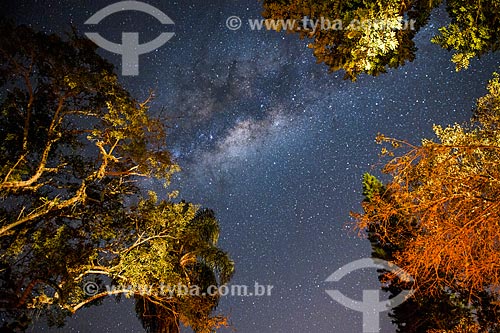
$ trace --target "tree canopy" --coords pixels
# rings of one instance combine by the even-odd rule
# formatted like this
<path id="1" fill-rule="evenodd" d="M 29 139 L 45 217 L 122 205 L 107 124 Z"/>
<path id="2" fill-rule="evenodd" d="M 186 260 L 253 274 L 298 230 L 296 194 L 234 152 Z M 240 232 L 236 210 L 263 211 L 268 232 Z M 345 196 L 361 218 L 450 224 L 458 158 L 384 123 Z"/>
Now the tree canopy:
<path id="1" fill-rule="evenodd" d="M 16 331 L 26 329 L 33 315 L 41 313 L 53 324 L 62 325 L 65 318 L 84 306 L 96 304 L 108 294 L 132 296 L 144 306 L 138 313 L 146 328 L 167 320 L 178 328 L 180 322 L 192 327 L 196 332 L 209 332 L 227 321 L 223 316 L 211 314 L 219 300 L 217 294 L 210 296 L 161 292 L 164 286 L 181 284 L 203 288 L 228 283 L 233 271 L 233 263 L 225 252 L 216 247 L 220 228 L 213 212 L 185 202 L 174 202 L 175 191 L 158 200 L 156 192 L 144 197 L 137 181 L 146 178 L 158 179 L 168 186 L 171 175 L 180 170 L 166 148 L 165 122 L 148 114 L 150 97 L 139 103 L 122 87 L 113 71 L 113 66 L 96 54 L 96 45 L 73 32 L 65 38 L 36 32 L 27 27 L 4 24 L 0 27 L 0 108 L 0 238 L 2 249 L 0 256 L 0 298 L 4 331 Z M 145 304 L 158 309 L 154 313 L 145 309 Z M 147 294 L 143 287 L 151 288 Z"/>
<path id="2" fill-rule="evenodd" d="M 423 1 L 401 0 L 355 1 L 327 0 L 316 1 L 306 0 L 263 0 L 264 7 L 263 16 L 267 19 L 275 20 L 275 24 L 268 26 L 278 30 L 286 30 L 312 40 L 309 45 L 318 61 L 326 64 L 331 71 L 345 70 L 345 78 L 355 80 L 359 74 L 364 73 L 376 76 L 390 68 L 395 68 L 413 60 L 417 51 L 414 41 L 417 32 L 428 23 L 431 12 L 444 2 L 439 0 Z M 431 40 L 445 49 L 453 51 L 452 60 L 458 70 L 468 67 L 470 59 L 500 48 L 500 1 L 496 0 L 477 1 L 448 0 L 445 6 L 452 21 L 446 26 L 440 27 L 438 35 Z"/>
<path id="3" fill-rule="evenodd" d="M 403 303 L 393 314 L 402 332 L 497 332 L 500 328 L 500 204 L 500 171 L 498 162 L 500 157 L 500 76 L 496 74 L 488 86 L 488 94 L 478 100 L 474 118 L 469 125 L 455 125 L 446 127 L 434 126 L 437 140 L 424 139 L 420 145 L 413 145 L 407 142 L 379 135 L 378 140 L 390 144 L 389 149 L 383 147 L 383 153 L 392 157 L 383 170 L 391 178 L 385 185 L 371 175 L 365 175 L 363 186 L 365 198 L 362 214 L 353 214 L 357 221 L 357 227 L 366 231 L 374 249 L 374 256 L 393 262 L 411 275 L 416 282 L 411 286 L 405 285 L 393 277 L 382 274 L 385 289 L 396 295 L 400 289 L 411 287 L 416 289 L 415 298 L 408 303 Z M 419 315 L 409 315 L 414 308 L 419 308 Z"/>

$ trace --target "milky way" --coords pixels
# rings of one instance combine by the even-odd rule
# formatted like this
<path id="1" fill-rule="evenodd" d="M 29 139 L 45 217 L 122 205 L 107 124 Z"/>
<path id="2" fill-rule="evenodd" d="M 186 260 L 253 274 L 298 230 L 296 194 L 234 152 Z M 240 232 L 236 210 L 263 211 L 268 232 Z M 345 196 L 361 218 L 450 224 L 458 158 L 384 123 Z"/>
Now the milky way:
<path id="1" fill-rule="evenodd" d="M 123 77 L 122 82 L 139 98 L 145 98 L 150 88 L 154 89 L 156 97 L 150 112 L 164 116 L 170 128 L 169 147 L 183 169 L 175 178 L 170 189 L 180 189 L 182 198 L 213 209 L 220 220 L 222 228 L 221 245 L 236 260 L 236 275 L 231 283 L 252 285 L 256 282 L 275 286 L 271 297 L 224 297 L 218 309 L 229 314 L 236 329 L 241 333 L 310 332 L 361 332 L 361 315 L 336 303 L 325 293 L 326 289 L 338 288 L 348 296 L 360 300 L 363 289 L 377 289 L 376 270 L 364 270 L 337 284 L 326 283 L 325 279 L 338 268 L 351 261 L 370 255 L 369 243 L 347 229 L 350 210 L 360 210 L 361 175 L 368 170 L 377 174 L 379 148 L 373 140 L 378 132 L 418 143 L 421 137 L 432 137 L 432 123 L 449 124 L 468 120 L 476 98 L 485 93 L 485 84 L 499 65 L 499 55 L 489 55 L 473 62 L 469 70 L 457 74 L 449 60 L 450 54 L 429 42 L 430 37 L 446 19 L 442 10 L 417 36 L 418 54 L 414 62 L 376 78 L 362 77 L 355 83 L 342 80 L 342 74 L 330 74 L 325 66 L 316 62 L 305 40 L 284 33 L 251 31 L 245 24 L 239 31 L 229 31 L 225 25 L 226 18 L 234 14 L 244 19 L 259 17 L 261 10 L 259 1 L 218 1 L 202 3 L 194 1 L 146 1 L 169 15 L 175 23 L 175 37 L 162 48 L 141 57 L 139 77 Z M 25 1 L 17 7 L 4 10 L 20 21 L 46 31 L 63 32 L 71 21 L 82 32 L 87 28 L 82 24 L 92 14 L 113 1 L 91 1 L 85 4 L 55 1 Z M 117 306 L 109 300 L 103 306 L 82 311 L 60 331 L 101 332 L 137 332 L 141 329 L 129 301 Z M 161 27 L 149 17 L 119 16 L 98 29 L 112 39 L 130 25 L 142 32 L 145 40 L 154 38 Z M 385 315 L 381 319 L 384 333 L 394 331 Z M 102 55 L 119 66 L 120 57 L 102 51 Z M 158 184 L 146 182 L 144 186 L 163 191 Z M 45 9 L 48 2 L 53 10 Z"/>

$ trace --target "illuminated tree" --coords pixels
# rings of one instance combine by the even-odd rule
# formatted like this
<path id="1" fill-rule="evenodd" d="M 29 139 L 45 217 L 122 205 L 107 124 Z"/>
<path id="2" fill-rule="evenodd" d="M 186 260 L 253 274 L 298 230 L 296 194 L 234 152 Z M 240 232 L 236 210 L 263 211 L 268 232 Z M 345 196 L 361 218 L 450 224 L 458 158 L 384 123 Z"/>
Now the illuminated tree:
<path id="1" fill-rule="evenodd" d="M 452 293 L 448 288 L 443 288 L 430 295 L 420 293 L 393 309 L 389 314 L 393 322 L 397 327 L 397 332 L 406 333 L 433 332 L 451 332 L 455 329 L 463 328 L 463 325 L 474 326 L 474 321 L 468 301 L 467 295 Z M 406 225 L 407 221 L 392 217 L 390 221 L 381 229 L 377 223 L 372 223 L 365 229 L 372 248 L 372 257 L 391 262 L 396 261 L 396 254 L 404 250 L 409 241 L 410 243 L 415 224 Z M 403 291 L 412 289 L 413 284 L 400 279 L 395 275 L 387 271 L 380 271 L 379 278 L 381 285 L 381 289 L 389 294 L 389 299 L 398 295 Z M 380 196 L 382 200 L 390 201 L 390 197 L 386 196 L 386 187 L 375 177 L 367 173 L 363 176 L 363 193 L 365 197 L 364 204 L 369 204 L 372 199 Z M 387 241 L 383 234 L 398 232 L 399 236 Z M 482 300 L 483 304 L 489 300 Z"/>
<path id="2" fill-rule="evenodd" d="M 263 18 L 277 20 L 274 25 L 268 24 L 270 28 L 299 34 L 301 38 L 311 39 L 310 47 L 318 61 L 326 64 L 333 71 L 344 69 L 346 78 L 353 80 L 361 73 L 376 75 L 386 72 L 387 68 L 395 68 L 415 59 L 416 48 L 413 39 L 420 28 L 427 24 L 432 10 L 443 2 L 438 0 L 423 1 L 405 0 L 350 1 L 330 0 L 315 1 L 307 0 L 264 0 Z M 444 48 L 455 52 L 452 59 L 458 70 L 467 67 L 471 58 L 496 50 L 500 47 L 500 4 L 499 0 L 474 1 L 447 1 L 447 10 L 452 20 L 448 26 L 440 28 L 440 34 L 431 40 Z M 288 24 L 279 20 L 289 20 Z"/>
<path id="3" fill-rule="evenodd" d="M 138 185 L 139 179 L 156 179 L 167 185 L 172 174 L 179 170 L 166 149 L 166 135 L 164 122 L 147 114 L 150 97 L 144 102 L 137 102 L 119 83 L 111 65 L 96 54 L 96 46 L 88 40 L 72 34 L 66 38 L 34 32 L 31 28 L 2 25 L 0 29 L 0 106 L 0 239 L 2 250 L 0 254 L 0 303 L 3 331 L 25 330 L 34 315 L 44 314 L 51 324 L 63 325 L 65 317 L 85 306 L 96 304 L 105 296 L 123 294 L 148 301 L 165 310 L 158 319 L 184 323 L 200 332 L 207 332 L 225 323 L 225 318 L 210 314 L 217 304 L 218 297 L 187 296 L 175 294 L 167 299 L 160 288 L 164 284 L 222 284 L 229 280 L 234 266 L 226 253 L 217 248 L 218 223 L 214 216 L 200 220 L 196 206 L 185 202 L 174 203 L 175 191 L 158 201 L 153 192 L 144 200 Z M 146 295 L 141 288 L 152 288 Z M 206 275 L 200 274 L 202 266 Z"/>
<path id="4" fill-rule="evenodd" d="M 450 312 L 441 325 L 435 321 L 428 328 L 432 328 L 460 332 L 480 327 L 481 332 L 499 331 L 500 305 L 500 170 L 498 162 L 500 158 L 500 134 L 498 130 L 500 115 L 500 78 L 496 75 L 487 88 L 489 93 L 478 100 L 474 121 L 468 126 L 454 125 L 445 128 L 434 126 L 437 140 L 423 140 L 421 145 L 412 145 L 406 142 L 380 135 L 377 140 L 391 144 L 391 149 L 384 148 L 383 153 L 393 157 L 382 170 L 391 177 L 389 182 L 383 185 L 372 177 L 366 176 L 364 183 L 366 199 L 363 204 L 364 214 L 352 214 L 357 220 L 357 227 L 368 232 L 376 256 L 392 261 L 415 278 L 414 287 L 417 291 L 414 301 L 417 305 L 429 308 L 429 302 L 441 302 L 440 309 L 444 303 Z M 393 283 L 395 291 L 400 288 L 399 281 Z M 398 149 L 404 149 L 405 153 L 395 154 Z"/>
<path id="5" fill-rule="evenodd" d="M 165 265 L 175 263 L 175 267 L 167 274 L 161 269 L 155 277 L 142 277 L 148 285 L 163 285 L 166 291 L 177 285 L 174 289 L 176 297 L 172 298 L 171 294 L 166 292 L 162 295 L 139 295 L 136 299 L 136 310 L 147 332 L 157 333 L 164 332 L 173 333 L 179 331 L 179 322 L 190 323 L 191 328 L 196 332 L 210 332 L 214 329 L 227 324 L 225 317 L 219 315 L 213 316 L 209 315 L 221 296 L 211 290 L 212 286 L 220 286 L 228 282 L 233 272 L 233 263 L 224 252 L 216 247 L 219 234 L 219 226 L 212 210 L 200 210 L 188 221 L 180 230 L 177 242 L 151 242 L 147 247 L 147 251 L 153 250 L 159 254 L 155 257 L 147 256 L 155 262 L 155 266 L 162 267 L 158 263 L 167 258 Z M 133 260 L 127 264 L 140 276 L 142 263 L 138 264 L 136 258 L 143 257 L 133 249 L 128 256 Z M 151 212 L 153 206 L 155 211 L 165 212 L 164 207 L 155 207 L 154 203 L 150 202 L 151 207 L 146 209 L 147 215 Z M 184 295 L 188 289 L 193 295 Z M 179 282 L 187 288 L 179 288 Z M 166 219 L 160 215 L 160 221 Z M 172 238 L 172 231 L 168 234 Z M 128 281 L 121 281 L 122 285 Z M 138 278 L 132 278 L 135 282 Z"/>

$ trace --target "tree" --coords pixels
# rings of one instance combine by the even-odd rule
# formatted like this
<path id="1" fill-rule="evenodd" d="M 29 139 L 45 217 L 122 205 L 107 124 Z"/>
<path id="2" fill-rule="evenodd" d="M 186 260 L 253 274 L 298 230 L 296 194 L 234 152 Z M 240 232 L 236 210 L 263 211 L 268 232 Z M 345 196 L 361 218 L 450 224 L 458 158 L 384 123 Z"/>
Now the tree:
<path id="1" fill-rule="evenodd" d="M 463 324 L 474 325 L 471 308 L 466 306 L 468 299 L 465 295 L 450 293 L 448 289 L 442 288 L 432 295 L 418 294 L 391 310 L 389 314 L 393 322 L 397 327 L 397 332 L 411 333 L 430 332 L 434 330 L 441 333 L 461 328 Z M 372 223 L 365 229 L 372 248 L 372 257 L 390 262 L 394 262 L 398 253 L 404 251 L 406 244 L 411 241 L 412 231 L 416 226 L 413 224 L 407 225 L 405 220 L 398 220 L 393 216 L 384 228 L 379 228 L 378 223 Z M 382 269 L 379 273 L 379 280 L 381 284 L 381 289 L 389 294 L 389 298 L 395 297 L 405 290 L 409 290 L 413 287 L 412 283 L 400 280 L 398 276 Z M 369 205 L 374 197 L 379 197 L 386 202 L 390 206 L 390 197 L 386 196 L 386 187 L 374 176 L 366 173 L 363 178 L 363 186 L 364 204 Z M 388 241 L 381 234 L 399 232 L 399 237 L 395 237 Z"/>
<path id="2" fill-rule="evenodd" d="M 271 28 L 299 34 L 301 38 L 307 38 L 313 40 L 309 45 L 318 61 L 326 64 L 331 71 L 345 70 L 345 77 L 354 80 L 361 72 L 375 76 L 385 72 L 389 68 L 395 68 L 415 59 L 416 46 L 413 40 L 420 28 L 427 24 L 432 10 L 441 4 L 440 0 L 423 1 L 401 0 L 355 1 L 325 0 L 321 1 L 299 0 L 264 0 L 264 18 L 274 20 L 274 24 L 266 24 Z M 448 13 L 453 21 L 448 26 L 440 28 L 440 34 L 431 40 L 444 48 L 455 52 L 452 59 L 458 70 L 467 67 L 471 58 L 480 56 L 490 51 L 496 51 L 500 46 L 500 42 L 497 36 L 500 35 L 500 4 L 499 0 L 473 1 L 446 1 Z"/>
<path id="3" fill-rule="evenodd" d="M 500 118 L 500 78 L 496 73 L 488 86 L 488 94 L 478 100 L 474 118 L 469 125 L 456 125 L 443 128 L 435 125 L 436 141 L 426 139 L 418 146 L 396 139 L 379 136 L 378 141 L 391 143 L 392 149 L 384 148 L 382 153 L 393 157 L 382 170 L 390 176 L 390 181 L 384 185 L 371 176 L 365 176 L 363 214 L 354 214 L 359 229 L 367 231 L 376 256 L 393 262 L 415 278 L 414 287 L 417 291 L 413 300 L 415 306 L 425 310 L 439 309 L 437 315 L 419 318 L 421 322 L 414 320 L 415 328 L 409 332 L 466 331 L 495 332 L 499 330 L 500 304 L 500 172 L 498 165 L 500 154 L 500 136 L 498 130 Z M 412 307 L 411 303 L 404 304 L 393 313 L 403 328 L 411 319 L 403 317 Z M 403 285 L 385 273 L 386 283 L 397 294 Z M 396 149 L 404 149 L 405 153 L 395 154 Z"/>
<path id="4" fill-rule="evenodd" d="M 64 318 L 84 306 L 95 304 L 109 294 L 124 294 L 141 298 L 164 310 L 161 314 L 204 332 L 224 323 L 224 317 L 211 315 L 219 298 L 175 294 L 167 299 L 160 288 L 163 283 L 192 285 L 204 281 L 197 268 L 201 265 L 218 277 L 217 283 L 226 283 L 231 276 L 233 265 L 227 254 L 217 248 L 218 225 L 216 218 L 200 220 L 196 215 L 197 207 L 189 203 L 172 201 L 176 194 L 172 192 L 167 199 L 157 200 L 155 192 L 143 199 L 137 181 L 142 178 L 155 178 L 167 185 L 172 174 L 180 169 L 165 148 L 166 131 L 162 120 L 148 116 L 148 104 L 152 95 L 144 102 L 138 102 L 120 85 L 111 65 L 96 54 L 96 45 L 73 32 L 66 38 L 35 32 L 28 27 L 3 24 L 0 28 L 0 84 L 3 88 L 1 93 L 0 134 L 0 239 L 2 250 L 0 254 L 0 295 L 4 330 L 25 330 L 33 315 L 41 311 L 52 324 L 63 324 Z M 146 286 L 153 288 L 146 296 L 141 288 Z"/>
<path id="5" fill-rule="evenodd" d="M 179 331 L 179 320 L 190 323 L 195 332 L 210 332 L 213 327 L 219 327 L 226 324 L 226 318 L 219 316 L 209 317 L 214 305 L 218 302 L 220 295 L 209 288 L 222 285 L 228 282 L 233 271 L 233 264 L 226 254 L 216 247 L 219 231 L 219 226 L 212 210 L 198 210 L 195 214 L 181 230 L 178 242 L 162 243 L 157 251 L 161 253 L 166 252 L 171 256 L 176 256 L 174 260 L 169 259 L 168 262 L 176 262 L 176 267 L 170 272 L 177 275 L 169 279 L 161 270 L 155 278 L 148 277 L 148 284 L 159 284 L 172 288 L 176 282 L 178 284 L 173 289 L 181 297 L 172 303 L 170 292 L 163 295 L 149 295 L 141 296 L 136 299 L 136 307 L 138 315 L 147 331 L 156 333 L 165 332 L 173 333 Z M 135 259 L 142 256 L 137 253 L 130 253 L 130 257 L 135 261 L 126 264 L 138 269 L 137 274 L 141 275 L 141 270 Z M 187 288 L 180 289 L 180 281 L 185 287 L 197 286 L 193 289 L 189 289 L 189 294 L 196 294 L 191 297 L 186 297 Z M 160 254 L 159 258 L 152 258 L 155 262 L 164 256 Z M 156 243 L 152 242 L 151 246 L 155 247 Z M 153 202 L 148 203 L 154 207 Z M 151 209 L 147 209 L 148 215 Z M 210 296 L 201 297 L 206 294 Z"/>

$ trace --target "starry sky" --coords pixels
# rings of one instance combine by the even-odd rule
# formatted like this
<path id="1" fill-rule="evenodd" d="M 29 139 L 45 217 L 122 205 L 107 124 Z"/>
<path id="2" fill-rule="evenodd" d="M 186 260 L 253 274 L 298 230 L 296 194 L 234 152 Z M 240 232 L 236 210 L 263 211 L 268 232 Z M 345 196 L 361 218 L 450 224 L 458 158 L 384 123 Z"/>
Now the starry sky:
<path id="1" fill-rule="evenodd" d="M 213 209 L 219 218 L 222 230 L 220 244 L 236 261 L 236 273 L 231 284 L 274 285 L 270 297 L 223 297 L 218 310 L 230 315 L 233 326 L 240 333 L 309 332 L 362 332 L 362 314 L 337 304 L 324 291 L 328 289 L 338 289 L 351 298 L 361 300 L 363 289 L 377 289 L 377 272 L 373 269 L 358 270 L 337 283 L 325 282 L 326 278 L 344 264 L 371 255 L 368 241 L 360 238 L 346 226 L 350 222 L 349 211 L 360 211 L 362 173 L 368 171 L 377 174 L 381 164 L 374 139 L 378 132 L 417 143 L 423 137 L 432 137 L 432 125 L 460 123 L 468 119 L 476 99 L 486 92 L 485 85 L 500 63 L 499 55 L 488 55 L 473 61 L 469 70 L 456 73 L 448 52 L 430 43 L 430 37 L 448 20 L 443 7 L 434 13 L 430 23 L 420 31 L 416 39 L 418 50 L 416 61 L 375 78 L 363 76 L 355 83 L 342 80 L 343 73 L 329 73 L 325 65 L 317 64 L 306 42 L 295 35 L 266 31 L 252 31 L 246 20 L 260 17 L 262 3 L 256 1 L 146 0 L 170 17 L 176 23 L 166 28 L 176 35 L 161 48 L 140 56 L 139 75 L 119 78 L 137 99 L 145 99 L 152 88 L 156 94 L 150 111 L 167 119 L 170 131 L 168 146 L 184 170 L 173 179 L 170 189 L 180 189 L 181 198 Z M 24 0 L 7 2 L 2 0 L 0 11 L 16 21 L 49 33 L 64 33 L 73 25 L 81 32 L 97 32 L 111 41 L 119 42 L 123 31 L 139 31 L 141 42 L 149 41 L 166 29 L 155 19 L 141 12 L 120 12 L 105 19 L 97 26 L 87 26 L 83 23 L 97 11 L 116 1 L 98 0 L 81 1 Z M 106 300 L 102 306 L 82 310 L 61 329 L 48 329 L 39 322 L 32 331 L 57 332 L 141 332 L 142 328 L 135 315 L 132 302 Z M 233 31 L 226 28 L 226 19 L 234 14 L 244 20 L 241 29 Z M 121 69 L 121 57 L 101 49 L 100 54 Z M 395 332 L 384 312 L 381 316 L 382 332 Z M 143 187 L 163 191 L 159 184 L 145 181 Z"/>

